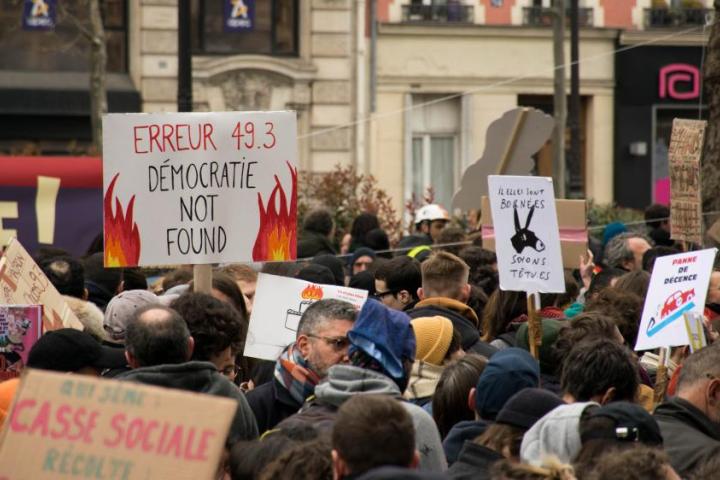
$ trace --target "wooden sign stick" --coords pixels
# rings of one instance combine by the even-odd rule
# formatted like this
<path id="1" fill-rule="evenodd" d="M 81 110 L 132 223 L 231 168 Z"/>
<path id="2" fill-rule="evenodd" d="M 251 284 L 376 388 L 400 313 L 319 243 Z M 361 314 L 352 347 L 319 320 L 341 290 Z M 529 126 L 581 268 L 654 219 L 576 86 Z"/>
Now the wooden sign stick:
<path id="1" fill-rule="evenodd" d="M 664 399 L 668 383 L 666 361 L 667 361 L 669 347 L 662 347 L 660 352 L 656 376 L 653 400 L 654 405 L 659 405 Z"/>
<path id="2" fill-rule="evenodd" d="M 528 328 L 528 342 L 531 354 L 535 359 L 539 359 L 539 348 L 542 343 L 542 325 L 539 316 L 536 301 L 536 294 L 532 293 L 527 293 Z"/>
<path id="3" fill-rule="evenodd" d="M 193 283 L 194 285 L 193 290 L 196 292 L 210 294 L 212 289 L 212 265 L 208 264 L 197 264 L 193 266 Z"/>

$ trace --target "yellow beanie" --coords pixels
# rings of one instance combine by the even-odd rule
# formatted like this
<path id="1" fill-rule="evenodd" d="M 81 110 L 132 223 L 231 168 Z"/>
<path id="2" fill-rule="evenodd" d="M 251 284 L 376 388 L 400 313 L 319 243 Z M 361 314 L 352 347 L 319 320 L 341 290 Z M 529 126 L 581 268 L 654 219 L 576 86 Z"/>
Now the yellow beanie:
<path id="1" fill-rule="evenodd" d="M 441 316 L 436 316 L 432 317 L 421 317 L 410 320 L 416 337 L 416 359 L 420 360 L 436 365 L 441 366 L 445 357 L 451 342 L 453 334 L 453 323 L 448 319 Z"/>

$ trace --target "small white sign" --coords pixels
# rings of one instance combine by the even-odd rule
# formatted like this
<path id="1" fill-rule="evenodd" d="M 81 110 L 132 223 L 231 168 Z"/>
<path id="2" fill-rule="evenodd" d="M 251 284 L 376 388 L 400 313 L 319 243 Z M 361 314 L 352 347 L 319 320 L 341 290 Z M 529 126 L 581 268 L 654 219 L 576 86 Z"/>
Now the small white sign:
<path id="1" fill-rule="evenodd" d="M 335 299 L 347 301 L 352 304 L 359 310 L 365 302 L 368 295 L 368 291 L 338 286 L 316 284 L 302 280 L 265 274 L 260 273 L 258 280 L 244 353 L 245 356 L 275 361 L 286 346 L 294 342 L 301 317 L 310 305 L 322 299 Z"/>
<path id="2" fill-rule="evenodd" d="M 635 350 L 642 350 L 691 344 L 684 320 L 684 315 L 692 312 L 703 313 L 707 291 L 717 249 L 704 250 L 689 252 L 658 258 L 655 263 L 644 307 Z"/>
<path id="3" fill-rule="evenodd" d="M 530 293 L 561 293 L 565 291 L 564 275 L 557 216 L 552 179 L 545 177 L 491 175 L 488 179 L 492 215 L 495 232 L 495 242 L 501 290 L 524 291 Z"/>

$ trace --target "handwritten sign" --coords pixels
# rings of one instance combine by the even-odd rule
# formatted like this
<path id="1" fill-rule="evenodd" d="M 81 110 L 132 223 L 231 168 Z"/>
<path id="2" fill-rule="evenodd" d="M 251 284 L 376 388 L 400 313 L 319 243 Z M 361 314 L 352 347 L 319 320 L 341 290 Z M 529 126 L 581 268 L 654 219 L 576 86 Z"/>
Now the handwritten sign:
<path id="1" fill-rule="evenodd" d="M 12 407 L 5 422 L 0 442 L 0 478 L 17 479 L 95 478 L 132 480 L 153 478 L 193 479 L 210 479 L 214 477 L 237 404 L 233 400 L 175 390 L 76 375 L 72 376 L 29 369 L 24 373 Z M 191 412 L 213 412 L 204 415 Z"/>
<path id="2" fill-rule="evenodd" d="M 200 264 L 226 262 L 290 260 L 296 258 L 297 188 L 297 169 L 296 120 L 294 112 L 224 112 L 220 113 L 114 114 L 103 117 L 104 172 L 104 226 L 106 266 L 124 266 L 166 264 Z"/>
<path id="3" fill-rule="evenodd" d="M 500 176 L 488 176 L 488 183 L 500 282 L 501 290 L 525 291 L 529 293 L 565 292 L 565 285 L 557 217 L 552 179 L 544 177 Z"/>
<path id="4" fill-rule="evenodd" d="M 366 301 L 368 292 L 364 290 L 328 285 L 320 285 L 296 279 L 265 274 L 260 273 L 258 279 L 244 355 L 256 358 L 275 360 L 286 346 L 294 342 L 301 317 L 310 305 L 321 299 L 337 299 L 349 302 L 359 310 Z"/>
<path id="5" fill-rule="evenodd" d="M 0 260 L 0 304 L 9 305 L 22 304 L 43 306 L 43 327 L 44 331 L 62 328 L 74 328 L 83 331 L 83 326 L 62 297 L 17 239 L 12 239 Z"/>
<path id="6" fill-rule="evenodd" d="M 676 240 L 681 240 L 698 243 L 702 243 L 702 211 L 700 171 L 706 121 L 679 119 L 673 119 L 671 139 L 668 153 L 671 196 L 671 237 Z"/>
<path id="7" fill-rule="evenodd" d="M 42 331 L 42 307 L 38 305 L 10 305 L 4 306 L 0 305 L 0 382 L 19 376 L 28 359 L 29 351 L 40 336 Z"/>
<path id="8" fill-rule="evenodd" d="M 684 314 L 696 312 L 702 315 L 705 304 L 705 300 L 713 265 L 717 249 L 706 249 L 657 258 L 655 263 L 643 311 L 635 350 L 645 350 L 663 347 L 686 345 L 690 343 L 684 321 Z"/>

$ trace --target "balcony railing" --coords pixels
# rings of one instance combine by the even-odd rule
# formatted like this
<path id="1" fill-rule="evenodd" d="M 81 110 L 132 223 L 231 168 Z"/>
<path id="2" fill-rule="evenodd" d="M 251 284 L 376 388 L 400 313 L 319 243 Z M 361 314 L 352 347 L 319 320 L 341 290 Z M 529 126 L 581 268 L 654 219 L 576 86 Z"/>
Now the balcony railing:
<path id="1" fill-rule="evenodd" d="M 644 10 L 644 22 L 645 28 L 666 28 L 690 26 L 696 25 L 701 26 L 706 24 L 706 15 L 712 12 L 712 9 L 691 9 L 669 8 L 649 8 Z"/>
<path id="2" fill-rule="evenodd" d="M 525 7 L 523 10 L 523 24 L 529 26 L 552 26 L 553 18 L 552 10 L 544 7 Z M 578 8 L 578 23 L 580 27 L 592 27 L 594 23 L 593 20 L 593 8 Z M 569 25 L 570 15 L 570 10 L 566 8 L 566 21 Z"/>
<path id="3" fill-rule="evenodd" d="M 446 5 L 402 5 L 402 21 L 405 23 L 474 23 L 474 11 L 473 6 L 469 6 L 457 4 L 450 4 Z"/>

